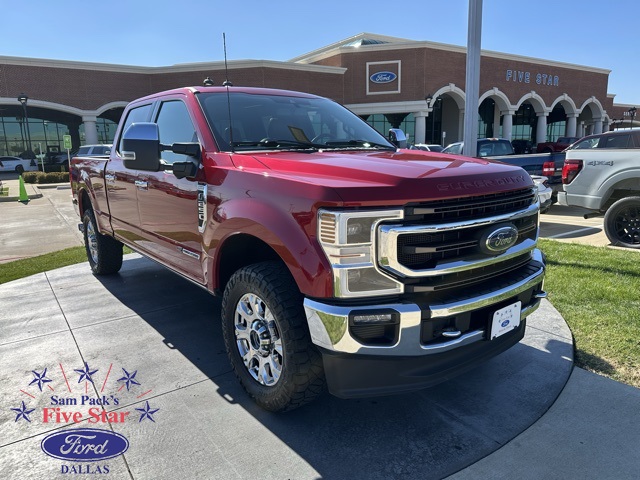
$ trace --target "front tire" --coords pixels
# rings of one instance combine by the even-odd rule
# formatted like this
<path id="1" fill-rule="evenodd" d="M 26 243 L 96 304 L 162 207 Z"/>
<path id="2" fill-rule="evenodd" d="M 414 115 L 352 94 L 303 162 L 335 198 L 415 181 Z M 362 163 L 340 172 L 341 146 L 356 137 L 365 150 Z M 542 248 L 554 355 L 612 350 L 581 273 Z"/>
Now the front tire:
<path id="1" fill-rule="evenodd" d="M 89 209 L 84 212 L 83 219 L 85 248 L 90 266 L 94 274 L 99 275 L 105 275 L 117 273 L 121 269 L 123 258 L 123 245 L 118 241 L 108 236 L 99 233 L 95 216 L 92 210 Z"/>
<path id="2" fill-rule="evenodd" d="M 264 262 L 242 268 L 231 277 L 225 289 L 222 304 L 222 330 L 227 351 L 233 370 L 246 392 L 264 409 L 275 412 L 295 409 L 315 399 L 324 389 L 324 376 L 321 356 L 311 341 L 303 308 L 303 299 L 288 270 L 280 262 Z"/>
<path id="3" fill-rule="evenodd" d="M 624 198 L 615 202 L 607 211 L 605 215 L 604 222 L 605 232 L 612 245 L 636 249 L 640 248 L 640 196 Z"/>

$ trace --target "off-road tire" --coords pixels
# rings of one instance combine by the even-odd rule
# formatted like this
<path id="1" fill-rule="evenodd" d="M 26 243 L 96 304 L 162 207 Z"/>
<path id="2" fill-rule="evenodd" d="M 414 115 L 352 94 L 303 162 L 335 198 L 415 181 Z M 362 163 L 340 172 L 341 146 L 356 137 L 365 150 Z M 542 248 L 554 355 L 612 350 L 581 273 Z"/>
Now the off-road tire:
<path id="1" fill-rule="evenodd" d="M 95 275 L 105 275 L 117 273 L 121 268 L 123 260 L 123 244 L 113 238 L 99 233 L 94 213 L 91 209 L 87 209 L 84 213 L 83 218 L 83 227 L 86 254 L 91 268 Z"/>
<path id="2" fill-rule="evenodd" d="M 274 412 L 280 412 L 295 409 L 313 400 L 324 391 L 325 381 L 321 355 L 311 341 L 303 307 L 303 298 L 289 272 L 284 265 L 278 262 L 263 262 L 242 268 L 233 274 L 225 288 L 222 303 L 222 331 L 228 355 L 235 374 L 245 390 L 261 408 Z M 278 345 L 281 349 L 281 368 L 279 377 L 273 385 L 261 384 L 250 372 L 250 368 L 246 366 L 240 352 L 241 337 L 236 336 L 236 321 L 243 322 L 243 316 L 239 309 L 241 300 L 248 298 L 247 295 L 253 295 L 264 302 L 264 311 L 269 310 L 273 317 L 277 333 Z"/>
<path id="3" fill-rule="evenodd" d="M 606 235 L 612 245 L 636 249 L 640 248 L 640 197 L 636 196 L 621 199 L 615 202 L 607 211 L 604 218 L 604 226 Z"/>

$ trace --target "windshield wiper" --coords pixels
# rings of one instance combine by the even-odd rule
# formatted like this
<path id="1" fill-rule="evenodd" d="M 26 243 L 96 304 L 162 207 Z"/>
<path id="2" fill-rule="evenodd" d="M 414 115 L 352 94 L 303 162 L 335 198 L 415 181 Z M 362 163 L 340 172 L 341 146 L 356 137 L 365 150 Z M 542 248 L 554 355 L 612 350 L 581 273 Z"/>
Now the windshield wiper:
<path id="1" fill-rule="evenodd" d="M 249 148 L 254 147 L 271 149 L 272 148 L 286 150 L 311 150 L 315 151 L 323 147 L 323 145 L 289 140 L 276 140 L 266 139 L 256 142 L 251 141 L 239 142 L 233 142 L 232 147 L 245 147 Z"/>
<path id="2" fill-rule="evenodd" d="M 392 146 L 369 141 L 365 140 L 357 140 L 353 139 L 353 140 L 326 142 L 326 147 L 334 149 L 348 148 L 351 149 L 353 148 L 360 149 L 358 148 L 391 150 L 395 151 L 397 149 Z"/>

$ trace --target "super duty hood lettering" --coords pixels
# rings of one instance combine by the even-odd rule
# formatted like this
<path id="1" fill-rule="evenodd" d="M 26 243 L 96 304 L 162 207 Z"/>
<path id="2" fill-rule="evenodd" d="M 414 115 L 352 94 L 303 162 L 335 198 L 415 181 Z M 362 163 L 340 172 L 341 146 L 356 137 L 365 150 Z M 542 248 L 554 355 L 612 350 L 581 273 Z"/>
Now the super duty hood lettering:
<path id="1" fill-rule="evenodd" d="M 522 175 L 515 175 L 517 176 L 512 176 L 488 180 L 479 180 L 444 183 L 438 183 L 436 186 L 439 191 L 451 191 L 473 189 L 509 185 L 517 185 L 526 183 L 526 178 Z"/>

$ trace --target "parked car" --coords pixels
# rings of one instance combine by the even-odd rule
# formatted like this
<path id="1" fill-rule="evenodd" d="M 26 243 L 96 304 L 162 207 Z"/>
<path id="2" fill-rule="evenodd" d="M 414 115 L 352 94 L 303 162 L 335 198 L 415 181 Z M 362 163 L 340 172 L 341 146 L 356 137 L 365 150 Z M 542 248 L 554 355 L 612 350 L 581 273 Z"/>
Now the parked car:
<path id="1" fill-rule="evenodd" d="M 25 171 L 32 170 L 36 170 L 37 166 L 36 161 L 32 159 L 23 159 L 19 157 L 9 156 L 2 156 L 0 159 L 0 172 L 15 172 L 21 174 Z"/>
<path id="2" fill-rule="evenodd" d="M 576 206 L 592 210 L 587 216 L 596 216 L 604 213 L 604 228 L 608 239 L 615 245 L 632 248 L 640 248 L 640 130 L 620 130 L 587 136 L 566 150 L 566 156 L 562 173 L 563 192 L 558 193 L 558 200 L 561 205 Z"/>
<path id="3" fill-rule="evenodd" d="M 89 156 L 108 156 L 112 146 L 111 144 L 97 144 L 95 145 L 86 145 L 82 146 L 76 151 L 72 151 L 67 154 L 67 152 L 62 152 L 49 156 L 49 158 L 45 160 L 45 165 L 49 167 L 49 169 L 55 169 L 58 167 L 62 167 L 68 171 L 69 157 L 80 156 L 86 157 Z"/>
<path id="4" fill-rule="evenodd" d="M 111 144 L 99 144 L 95 145 L 87 145 L 81 146 L 77 152 L 76 156 L 96 156 L 109 155 L 111 150 L 112 146 Z"/>
<path id="5" fill-rule="evenodd" d="M 536 151 L 538 153 L 542 153 L 561 152 L 574 143 L 580 139 L 580 137 L 560 137 L 554 142 L 545 142 L 537 144 Z"/>
<path id="6" fill-rule="evenodd" d="M 538 195 L 540 203 L 540 213 L 544 214 L 548 212 L 551 207 L 553 203 L 553 191 L 549 185 L 548 178 L 544 176 L 531 175 L 532 180 L 538 189 Z"/>
<path id="7" fill-rule="evenodd" d="M 493 138 L 478 139 L 477 151 L 476 156 L 481 158 L 483 157 L 498 156 L 511 155 L 515 154 L 512 144 L 508 139 Z M 456 142 L 447 146 L 442 152 L 452 154 L 462 154 L 464 142 Z"/>
<path id="8" fill-rule="evenodd" d="M 438 144 L 414 144 L 409 147 L 409 149 L 428 151 L 437 152 L 442 152 L 444 147 Z"/>

